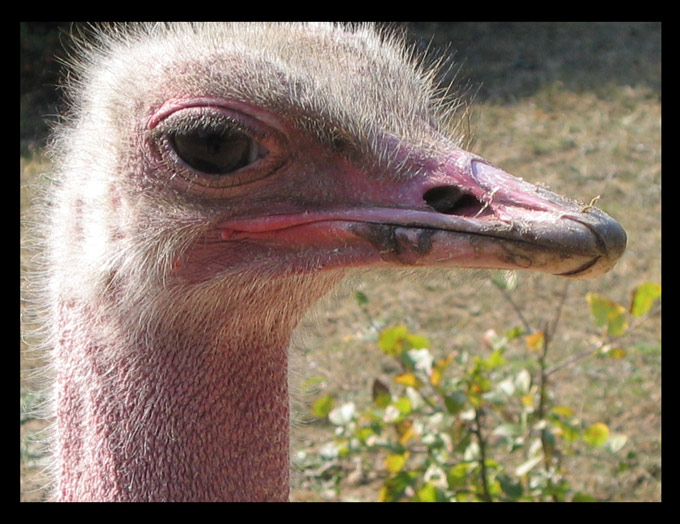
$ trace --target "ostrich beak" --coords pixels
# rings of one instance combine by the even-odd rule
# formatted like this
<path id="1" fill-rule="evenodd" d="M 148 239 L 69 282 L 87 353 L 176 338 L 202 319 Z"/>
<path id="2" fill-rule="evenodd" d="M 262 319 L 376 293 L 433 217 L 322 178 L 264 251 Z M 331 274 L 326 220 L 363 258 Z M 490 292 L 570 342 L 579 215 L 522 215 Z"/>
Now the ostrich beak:
<path id="1" fill-rule="evenodd" d="M 343 205 L 336 203 L 310 211 L 271 210 L 267 216 L 232 219 L 221 225 L 222 239 L 265 238 L 308 254 L 316 253 L 315 268 L 398 265 L 533 270 L 567 277 L 594 278 L 610 270 L 626 249 L 626 233 L 618 223 L 599 209 L 572 201 L 502 171 L 481 158 L 460 150 L 442 160 L 433 161 L 431 166 L 421 164 L 417 176 L 390 182 L 365 181 L 367 177 L 345 176 Z"/>
<path id="2" fill-rule="evenodd" d="M 569 277 L 594 278 L 609 271 L 624 252 L 626 245 L 626 234 L 620 224 L 599 209 L 571 201 L 545 189 L 528 183 L 493 166 L 475 156 L 455 169 L 447 170 L 417 184 L 429 209 L 382 208 L 362 212 L 364 220 L 347 226 L 350 231 L 372 244 L 381 254 L 383 260 L 414 265 L 455 266 L 506 269 L 525 269 Z"/>

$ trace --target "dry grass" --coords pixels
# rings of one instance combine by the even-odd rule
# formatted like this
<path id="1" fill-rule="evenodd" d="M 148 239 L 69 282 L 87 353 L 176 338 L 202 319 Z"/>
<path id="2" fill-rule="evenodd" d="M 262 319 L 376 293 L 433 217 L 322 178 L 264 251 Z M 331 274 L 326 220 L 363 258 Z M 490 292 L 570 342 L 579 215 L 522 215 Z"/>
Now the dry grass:
<path id="1" fill-rule="evenodd" d="M 594 333 L 583 298 L 589 290 L 625 302 L 632 287 L 644 281 L 661 281 L 660 25 L 656 24 L 429 24 L 410 25 L 411 34 L 439 45 L 451 44 L 463 66 L 462 75 L 478 88 L 474 109 L 475 151 L 510 172 L 586 202 L 600 194 L 598 205 L 622 222 L 629 236 L 629 248 L 616 269 L 596 282 L 572 282 L 552 357 L 556 361 L 583 349 Z M 367 322 L 352 298 L 355 288 L 367 293 L 372 315 L 386 324 L 407 323 L 411 330 L 429 336 L 436 351 L 480 347 L 481 334 L 487 329 L 505 330 L 516 324 L 516 317 L 485 278 L 438 273 L 407 281 L 394 275 L 368 276 L 345 285 L 330 302 L 322 304 L 305 324 L 306 337 L 297 344 L 305 375 L 323 377 L 325 390 L 365 405 L 370 401 L 370 382 L 388 371 L 373 344 L 366 340 Z M 606 500 L 656 501 L 661 499 L 660 318 L 655 318 L 627 341 L 630 356 L 619 362 L 586 360 L 555 375 L 554 390 L 561 403 L 575 407 L 594 420 L 601 420 L 630 438 L 626 451 L 636 454 L 629 470 L 614 476 L 610 458 L 597 454 L 570 459 L 571 485 Z M 514 298 L 537 325 L 553 307 L 565 281 L 542 275 L 522 275 Z M 36 454 L 22 435 L 22 500 L 40 500 L 44 493 L 35 490 Z M 299 448 L 308 449 L 330 438 L 329 429 L 318 422 L 294 429 Z M 44 166 L 38 155 L 22 157 L 22 183 L 32 181 Z M 370 486 L 352 486 L 347 496 L 371 501 L 376 497 Z M 292 494 L 299 500 L 318 500 L 320 496 L 299 482 Z M 21 431 L 32 432 L 40 423 L 24 418 Z M 22 371 L 22 398 L 33 403 L 23 385 L 26 376 Z M 33 367 L 36 363 L 22 358 L 22 370 Z M 27 192 L 22 190 L 22 203 L 31 201 Z"/>

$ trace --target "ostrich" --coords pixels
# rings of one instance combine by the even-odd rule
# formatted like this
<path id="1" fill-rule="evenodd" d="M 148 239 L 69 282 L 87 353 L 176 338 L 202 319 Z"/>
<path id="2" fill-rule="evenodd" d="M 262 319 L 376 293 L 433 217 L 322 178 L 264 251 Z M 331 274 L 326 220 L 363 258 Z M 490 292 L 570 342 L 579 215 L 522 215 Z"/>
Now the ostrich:
<path id="1" fill-rule="evenodd" d="M 355 268 L 425 266 L 524 269 L 571 277 L 594 277 L 610 270 L 625 248 L 626 234 L 614 220 L 592 206 L 585 207 L 518 179 L 464 149 L 447 131 L 448 107 L 436 84 L 434 73 L 413 56 L 399 37 L 368 25 L 275 23 L 193 24 L 180 23 L 125 26 L 99 31 L 95 41 L 80 49 L 69 79 L 71 110 L 56 132 L 52 145 L 54 168 L 48 208 L 39 223 L 45 246 L 43 285 L 51 371 L 54 376 L 52 446 L 55 501 L 286 501 L 289 496 L 289 435 L 288 346 L 291 334 L 306 310 Z"/>

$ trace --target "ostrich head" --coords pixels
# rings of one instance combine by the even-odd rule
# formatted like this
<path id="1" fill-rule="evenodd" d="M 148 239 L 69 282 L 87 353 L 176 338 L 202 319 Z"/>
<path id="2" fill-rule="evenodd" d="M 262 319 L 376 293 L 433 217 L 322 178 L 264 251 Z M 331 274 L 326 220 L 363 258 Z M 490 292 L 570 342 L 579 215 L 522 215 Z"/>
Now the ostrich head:
<path id="1" fill-rule="evenodd" d="M 381 35 L 369 26 L 345 27 L 322 24 L 236 24 L 139 25 L 101 33 L 97 42 L 80 53 L 71 90 L 72 112 L 59 129 L 52 148 L 56 164 L 50 214 L 45 218 L 47 294 L 55 387 L 54 461 L 55 497 L 62 500 L 285 500 L 288 495 L 288 432 L 287 345 L 292 331 L 306 310 L 353 268 L 430 266 L 525 269 L 573 277 L 594 277 L 609 270 L 625 249 L 625 232 L 611 218 L 514 177 L 466 150 L 447 131 L 448 115 L 431 71 L 422 68 L 395 36 Z"/>

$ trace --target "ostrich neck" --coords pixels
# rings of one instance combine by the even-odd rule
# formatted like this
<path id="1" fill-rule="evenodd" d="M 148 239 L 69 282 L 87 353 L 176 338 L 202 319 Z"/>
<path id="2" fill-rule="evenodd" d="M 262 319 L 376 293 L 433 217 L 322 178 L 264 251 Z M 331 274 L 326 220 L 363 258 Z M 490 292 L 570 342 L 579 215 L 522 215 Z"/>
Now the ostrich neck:
<path id="1" fill-rule="evenodd" d="M 267 324 L 249 322 L 247 310 L 238 318 L 229 315 L 229 304 L 213 312 L 196 314 L 172 315 L 164 322 L 146 324 L 122 322 L 112 307 L 107 314 L 94 313 L 93 306 L 68 300 L 60 305 L 58 342 L 55 350 L 57 410 L 55 441 L 57 461 L 56 497 L 60 500 L 106 500 L 135 501 L 174 500 L 281 501 L 289 499 L 289 412 L 287 351 L 291 333 L 310 299 L 277 312 L 270 304 Z M 249 313 L 256 317 L 267 316 L 259 305 Z"/>

